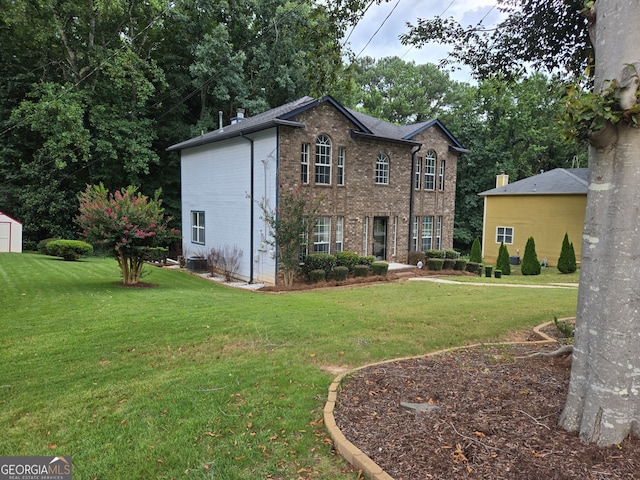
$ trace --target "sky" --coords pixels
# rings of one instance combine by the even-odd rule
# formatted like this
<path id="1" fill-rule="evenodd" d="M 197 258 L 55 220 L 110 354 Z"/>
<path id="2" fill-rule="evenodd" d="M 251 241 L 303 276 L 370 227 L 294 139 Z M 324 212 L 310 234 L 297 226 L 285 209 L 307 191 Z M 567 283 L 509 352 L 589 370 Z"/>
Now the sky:
<path id="1" fill-rule="evenodd" d="M 448 51 L 448 46 L 432 44 L 419 48 L 401 45 L 399 35 L 408 31 L 407 22 L 416 24 L 418 18 L 431 18 L 435 16 L 452 17 L 465 26 L 474 25 L 484 17 L 483 24 L 487 26 L 495 25 L 501 18 L 496 6 L 496 0 L 390 0 L 379 5 L 372 5 L 352 32 L 347 31 L 349 45 L 354 53 L 359 56 L 369 56 L 377 59 L 390 56 L 397 56 L 406 61 L 413 61 L 417 64 L 429 63 L 438 64 L 441 59 L 446 58 Z M 451 72 L 451 78 L 460 81 L 470 81 L 469 71 L 465 68 L 461 71 Z"/>

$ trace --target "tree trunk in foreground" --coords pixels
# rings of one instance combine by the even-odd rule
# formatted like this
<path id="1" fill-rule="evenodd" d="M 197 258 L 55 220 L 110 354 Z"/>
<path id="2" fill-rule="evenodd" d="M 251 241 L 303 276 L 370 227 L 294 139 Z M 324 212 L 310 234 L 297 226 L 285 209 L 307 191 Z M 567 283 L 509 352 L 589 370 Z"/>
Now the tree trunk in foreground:
<path id="1" fill-rule="evenodd" d="M 607 126 L 603 141 L 593 141 L 589 154 L 589 187 L 582 247 L 581 270 L 573 360 L 568 396 L 559 424 L 570 431 L 578 431 L 581 440 L 604 446 L 621 443 L 628 435 L 640 436 L 640 165 L 640 129 L 620 124 Z M 596 55 L 595 92 L 599 92 L 610 80 L 617 79 L 621 88 L 621 105 L 625 110 L 635 105 L 638 85 L 638 71 L 628 66 L 640 67 L 640 2 L 636 0 L 597 0 L 595 4 L 596 17 L 592 32 Z"/>

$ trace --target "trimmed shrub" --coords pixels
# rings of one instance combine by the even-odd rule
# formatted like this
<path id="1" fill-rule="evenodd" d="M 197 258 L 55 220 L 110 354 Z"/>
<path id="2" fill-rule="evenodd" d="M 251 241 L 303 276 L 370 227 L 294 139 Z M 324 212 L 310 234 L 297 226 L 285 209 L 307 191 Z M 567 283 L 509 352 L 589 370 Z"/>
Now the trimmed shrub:
<path id="1" fill-rule="evenodd" d="M 384 261 L 377 261 L 372 263 L 372 273 L 375 275 L 386 276 L 388 272 L 389 265 L 388 262 Z"/>
<path id="2" fill-rule="evenodd" d="M 521 268 L 521 273 L 524 275 L 539 275 L 541 272 L 541 266 L 536 254 L 535 247 L 535 242 L 533 237 L 529 237 L 526 244 Z"/>
<path id="3" fill-rule="evenodd" d="M 426 256 L 424 252 L 418 251 L 410 251 L 408 255 L 408 262 L 410 265 L 414 265 L 414 266 L 418 264 L 418 262 L 422 262 L 423 266 L 426 261 Z"/>
<path id="4" fill-rule="evenodd" d="M 439 258 L 428 258 L 427 261 L 427 269 L 430 270 L 434 271 L 438 271 L 442 270 L 444 262 L 444 260 Z"/>
<path id="5" fill-rule="evenodd" d="M 309 272 L 309 279 L 310 283 L 318 283 L 318 282 L 326 280 L 326 274 L 325 270 L 321 269 L 314 269 Z"/>
<path id="6" fill-rule="evenodd" d="M 352 272 L 355 266 L 358 262 L 359 256 L 357 253 L 344 251 L 343 252 L 339 252 L 335 254 L 336 260 L 336 266 L 342 266 L 347 267 L 348 271 Z"/>
<path id="7" fill-rule="evenodd" d="M 358 260 L 358 265 L 366 265 L 370 268 L 375 261 L 376 261 L 376 257 L 372 255 L 368 256 L 360 256 Z"/>
<path id="8" fill-rule="evenodd" d="M 510 259 L 508 250 L 504 242 L 501 242 L 496 263 L 496 269 L 500 269 L 503 275 L 510 275 Z"/>
<path id="9" fill-rule="evenodd" d="M 152 262 L 161 263 L 165 263 L 168 255 L 168 248 L 162 247 L 152 247 L 148 249 L 148 260 Z"/>
<path id="10" fill-rule="evenodd" d="M 334 268 L 333 273 L 333 278 L 337 281 L 342 281 L 346 279 L 348 275 L 349 271 L 349 268 L 345 266 L 339 265 Z"/>
<path id="11" fill-rule="evenodd" d="M 369 273 L 369 265 L 359 264 L 354 267 L 354 276 L 357 277 L 367 277 Z"/>
<path id="12" fill-rule="evenodd" d="M 62 239 L 58 240 L 54 240 L 48 243 L 46 247 L 48 254 L 54 256 L 63 258 L 66 261 L 74 261 L 93 252 L 93 247 L 88 243 L 77 240 L 67 240 Z"/>
<path id="13" fill-rule="evenodd" d="M 460 257 L 460 253 L 454 250 L 450 249 L 446 250 L 444 250 L 446 260 L 447 259 L 457 259 Z"/>
<path id="14" fill-rule="evenodd" d="M 443 261 L 443 270 L 454 270 L 455 264 L 456 264 L 456 260 L 451 258 L 445 258 Z"/>
<path id="15" fill-rule="evenodd" d="M 562 245 L 560 256 L 558 260 L 557 267 L 560 272 L 566 274 L 575 272 L 577 269 L 577 264 L 573 244 L 569 242 L 568 235 L 566 232 L 565 234 Z"/>
<path id="16" fill-rule="evenodd" d="M 314 270 L 324 270 L 325 274 L 331 272 L 335 268 L 336 264 L 336 257 L 332 255 L 328 254 L 310 254 L 306 256 L 304 267 L 304 271 L 306 275 L 310 278 L 310 272 Z"/>
<path id="17" fill-rule="evenodd" d="M 468 264 L 468 261 L 465 259 L 461 259 L 459 258 L 455 260 L 454 268 L 453 269 L 457 271 L 465 271 Z"/>
<path id="18" fill-rule="evenodd" d="M 444 259 L 445 257 L 445 251 L 441 250 L 430 249 L 432 250 L 430 250 L 425 251 L 425 254 L 427 261 L 431 258 L 435 258 Z"/>
<path id="19" fill-rule="evenodd" d="M 480 264 L 476 262 L 474 262 L 469 261 L 466 265 L 466 271 L 472 273 L 477 274 L 480 267 Z"/>
<path id="20" fill-rule="evenodd" d="M 477 264 L 482 263 L 482 253 L 481 248 L 480 241 L 478 237 L 476 237 L 473 242 L 470 253 L 470 259 L 469 257 L 470 262 L 479 263 Z"/>
<path id="21" fill-rule="evenodd" d="M 47 247 L 48 243 L 53 242 L 51 241 L 58 240 L 55 238 L 49 238 L 41 240 L 38 244 L 37 247 L 38 254 L 39 253 L 44 255 L 48 255 Z"/>

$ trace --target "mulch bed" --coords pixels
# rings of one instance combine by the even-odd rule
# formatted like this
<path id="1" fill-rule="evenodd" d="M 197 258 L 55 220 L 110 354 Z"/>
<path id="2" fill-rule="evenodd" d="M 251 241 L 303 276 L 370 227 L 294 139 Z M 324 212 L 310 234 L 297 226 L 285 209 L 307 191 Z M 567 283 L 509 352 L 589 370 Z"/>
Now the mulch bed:
<path id="1" fill-rule="evenodd" d="M 577 436 L 556 426 L 565 401 L 570 371 L 570 357 L 516 359 L 535 351 L 555 349 L 556 345 L 515 345 L 511 346 L 487 346 L 463 349 L 429 357 L 398 361 L 366 368 L 343 380 L 334 413 L 338 426 L 345 436 L 396 480 L 457 479 L 489 479 L 548 480 L 571 479 L 640 479 L 640 440 L 628 439 L 619 446 L 604 448 L 582 443 Z M 402 407 L 401 401 L 437 407 L 432 411 L 418 412 Z"/>

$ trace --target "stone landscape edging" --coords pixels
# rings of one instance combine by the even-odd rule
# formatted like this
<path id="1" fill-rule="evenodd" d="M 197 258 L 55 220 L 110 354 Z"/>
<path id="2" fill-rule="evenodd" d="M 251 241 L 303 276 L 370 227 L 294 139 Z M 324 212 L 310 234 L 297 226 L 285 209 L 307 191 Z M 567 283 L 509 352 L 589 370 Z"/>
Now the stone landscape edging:
<path id="1" fill-rule="evenodd" d="M 534 327 L 533 332 L 542 338 L 541 340 L 526 342 L 508 342 L 480 343 L 444 349 L 420 355 L 399 358 L 377 362 L 352 369 L 335 377 L 329 388 L 327 400 L 323 412 L 324 423 L 333 442 L 335 450 L 349 463 L 355 468 L 361 471 L 369 480 L 395 480 L 391 476 L 356 446 L 348 440 L 337 426 L 333 412 L 337 401 L 338 391 L 341 383 L 344 378 L 366 368 L 393 362 L 422 358 L 426 358 L 458 350 L 474 348 L 485 346 L 514 345 L 543 345 L 558 342 L 541 330 L 554 323 L 550 321 Z M 560 322 L 572 319 L 576 317 L 560 318 Z"/>

